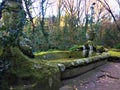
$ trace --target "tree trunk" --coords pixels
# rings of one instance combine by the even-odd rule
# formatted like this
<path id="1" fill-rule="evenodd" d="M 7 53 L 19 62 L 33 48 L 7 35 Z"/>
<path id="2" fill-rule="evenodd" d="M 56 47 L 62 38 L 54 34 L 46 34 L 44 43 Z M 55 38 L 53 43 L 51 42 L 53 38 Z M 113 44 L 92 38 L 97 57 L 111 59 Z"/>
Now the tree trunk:
<path id="1" fill-rule="evenodd" d="M 41 5 L 41 7 L 42 19 L 40 22 L 42 30 L 43 35 L 45 38 L 45 40 L 48 46 L 49 49 L 50 47 L 50 46 L 48 38 L 48 34 L 45 30 L 45 20 L 44 22 L 45 18 L 44 6 L 45 0 L 42 0 Z"/>

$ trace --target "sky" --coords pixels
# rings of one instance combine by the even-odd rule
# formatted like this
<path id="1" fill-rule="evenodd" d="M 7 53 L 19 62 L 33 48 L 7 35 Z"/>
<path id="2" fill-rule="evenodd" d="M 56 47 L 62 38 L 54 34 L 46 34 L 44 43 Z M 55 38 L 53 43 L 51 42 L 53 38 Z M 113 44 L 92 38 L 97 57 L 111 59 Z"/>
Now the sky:
<path id="1" fill-rule="evenodd" d="M 3 0 L 0 0 L 0 4 L 2 1 Z"/>
<path id="2" fill-rule="evenodd" d="M 113 10 L 118 14 L 120 11 L 120 9 L 116 1 L 117 0 L 111 0 L 109 1 L 109 5 L 110 5 L 112 10 Z"/>
<path id="3" fill-rule="evenodd" d="M 57 8 L 56 3 L 54 3 L 51 8 L 50 6 L 47 10 L 46 15 L 49 16 L 55 15 L 55 17 L 57 13 L 57 9 L 56 6 Z M 109 0 L 109 2 L 108 2 L 112 10 L 114 10 L 115 13 L 118 14 L 120 10 L 119 11 L 119 7 L 115 0 Z M 37 2 L 34 4 L 36 6 L 40 4 Z M 56 2 L 56 0 L 55 0 L 51 0 L 49 1 Z M 37 10 L 39 9 L 35 9 L 36 14 L 38 11 Z M 1 0 L 0 0 L 1 3 L 3 1 Z M 35 1 L 40 1 L 41 0 L 37 0 Z M 35 16 L 35 12 L 33 15 Z"/>
<path id="4" fill-rule="evenodd" d="M 55 15 L 56 17 L 57 13 L 57 0 L 48 0 L 55 3 L 52 5 L 52 6 L 48 8 L 46 14 L 47 16 L 51 16 Z M 109 0 L 109 2 L 108 2 L 113 12 L 114 11 L 117 15 L 119 12 L 117 11 L 120 11 L 119 8 L 118 3 L 117 5 L 116 0 Z M 37 0 L 35 1 L 39 1 L 34 4 L 36 6 L 40 4 L 38 2 L 41 0 Z M 37 11 L 37 8 L 35 11 L 36 13 L 40 10 Z"/>

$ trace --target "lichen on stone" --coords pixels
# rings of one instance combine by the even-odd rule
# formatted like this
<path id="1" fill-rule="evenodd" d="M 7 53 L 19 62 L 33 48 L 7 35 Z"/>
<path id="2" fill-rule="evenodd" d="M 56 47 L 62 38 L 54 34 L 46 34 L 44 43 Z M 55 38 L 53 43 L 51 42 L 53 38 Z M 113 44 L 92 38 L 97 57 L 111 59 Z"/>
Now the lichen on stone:
<path id="1" fill-rule="evenodd" d="M 58 64 L 58 68 L 59 67 L 61 71 L 65 71 L 65 69 L 66 69 L 64 64 Z"/>

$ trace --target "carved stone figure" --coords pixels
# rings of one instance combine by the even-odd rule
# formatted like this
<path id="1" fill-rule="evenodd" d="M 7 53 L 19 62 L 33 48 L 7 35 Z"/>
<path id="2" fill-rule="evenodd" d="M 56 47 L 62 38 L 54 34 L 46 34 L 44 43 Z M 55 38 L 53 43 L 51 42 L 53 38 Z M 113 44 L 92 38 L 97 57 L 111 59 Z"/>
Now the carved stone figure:
<path id="1" fill-rule="evenodd" d="M 26 21 L 26 14 L 23 8 L 22 1 L 23 0 L 5 0 L 2 10 L 2 19 L 1 19 L 3 24 L 2 25 L 0 31 L 1 29 L 2 37 L 1 44 L 4 48 L 12 46 L 18 46 L 22 52 L 26 55 L 30 57 L 34 57 L 33 52 L 32 54 L 32 49 L 31 45 L 30 45 L 26 43 L 24 43 L 24 42 L 26 39 L 27 38 L 23 37 L 23 28 Z M 22 43 L 22 42 L 23 41 L 24 45 L 20 43 Z M 22 36 L 22 41 L 21 39 Z M 27 45 L 27 49 L 26 47 Z"/>

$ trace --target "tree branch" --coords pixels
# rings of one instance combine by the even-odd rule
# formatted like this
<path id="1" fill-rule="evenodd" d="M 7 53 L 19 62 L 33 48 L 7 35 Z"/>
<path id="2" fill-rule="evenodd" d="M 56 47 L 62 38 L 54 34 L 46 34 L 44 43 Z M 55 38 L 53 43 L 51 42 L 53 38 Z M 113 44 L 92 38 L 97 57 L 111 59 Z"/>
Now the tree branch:
<path id="1" fill-rule="evenodd" d="M 35 25 L 34 25 L 32 16 L 29 10 L 28 3 L 27 5 L 27 0 L 24 0 L 26 10 L 30 20 L 32 24 L 33 30 L 32 29 L 34 35 L 34 31 Z"/>
<path id="2" fill-rule="evenodd" d="M 103 0 L 105 1 L 103 2 L 100 0 L 98 0 L 103 6 L 111 15 L 116 25 L 119 32 L 120 32 L 120 28 L 114 15 L 112 12 L 112 11 L 109 5 L 106 1 L 107 0 Z M 105 2 L 105 3 L 104 4 L 104 2 Z"/>

